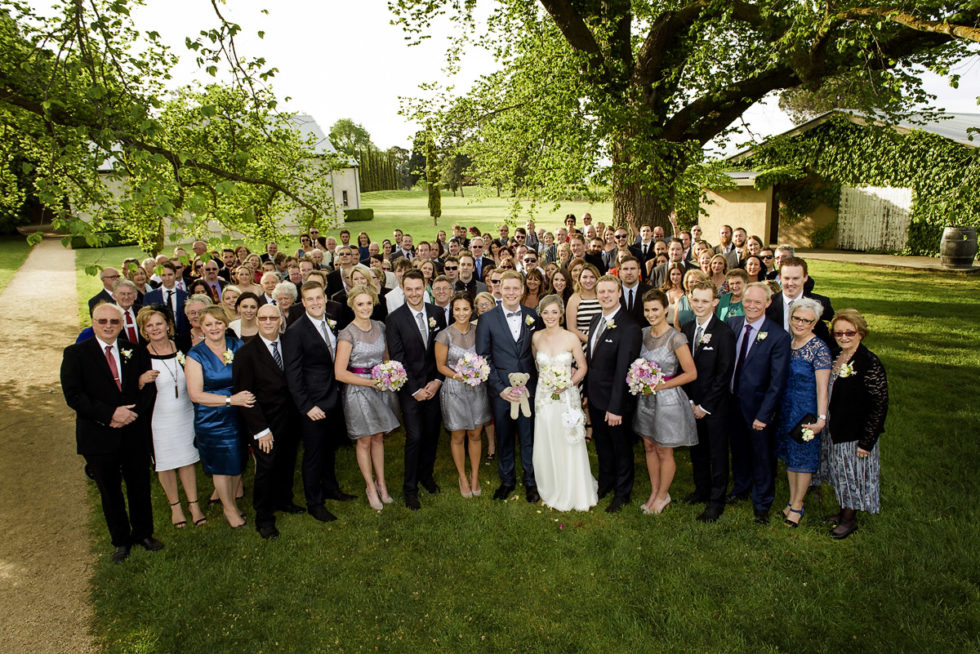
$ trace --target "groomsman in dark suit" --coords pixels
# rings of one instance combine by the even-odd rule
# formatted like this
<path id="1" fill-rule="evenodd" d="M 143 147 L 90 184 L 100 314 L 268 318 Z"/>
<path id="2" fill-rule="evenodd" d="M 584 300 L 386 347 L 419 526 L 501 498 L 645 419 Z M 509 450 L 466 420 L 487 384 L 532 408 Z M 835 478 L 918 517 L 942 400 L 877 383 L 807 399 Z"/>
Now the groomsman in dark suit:
<path id="1" fill-rule="evenodd" d="M 253 502 L 256 512 L 256 528 L 263 539 L 277 539 L 279 535 L 274 512 L 278 510 L 296 514 L 306 511 L 293 502 L 293 479 L 300 429 L 300 416 L 289 390 L 285 372 L 279 328 L 283 318 L 276 306 L 266 304 L 259 308 L 257 314 L 259 338 L 252 339 L 237 352 L 233 362 L 233 392 L 251 391 L 257 400 L 253 406 L 239 408 L 246 438 L 254 441 L 254 453 L 256 461 Z"/>
<path id="2" fill-rule="evenodd" d="M 782 326 L 765 317 L 765 311 L 771 300 L 771 292 L 767 284 L 758 282 L 748 285 L 743 295 L 743 308 L 746 315 L 728 319 L 728 325 L 736 336 L 736 357 L 731 384 L 733 416 L 731 438 L 733 486 L 729 501 L 734 502 L 748 498 L 751 493 L 756 523 L 767 524 L 769 519 L 769 511 L 774 497 L 775 447 L 773 422 L 786 384 L 789 368 L 791 339 Z"/>
<path id="3" fill-rule="evenodd" d="M 652 287 L 640 281 L 640 262 L 634 256 L 626 256 L 619 265 L 619 277 L 622 283 L 622 289 L 621 306 L 633 319 L 639 326 L 646 323 L 643 313 L 643 296 Z"/>
<path id="4" fill-rule="evenodd" d="M 347 501 L 355 498 L 340 489 L 335 473 L 335 446 L 330 436 L 343 425 L 342 411 L 340 407 L 340 386 L 334 376 L 334 361 L 336 350 L 336 321 L 325 316 L 326 299 L 322 285 L 314 281 L 307 281 L 301 289 L 302 302 L 307 314 L 289 327 L 283 340 L 283 357 L 286 377 L 290 393 L 301 415 L 301 434 L 303 442 L 302 473 L 307 509 L 315 519 L 325 522 L 336 520 L 335 516 L 324 507 L 324 499 Z"/>
<path id="5" fill-rule="evenodd" d="M 585 393 L 589 402 L 589 411 L 599 465 L 598 490 L 600 499 L 612 491 L 615 497 L 605 511 L 610 513 L 617 512 L 630 501 L 634 478 L 632 435 L 630 425 L 633 403 L 628 392 L 626 378 L 630 365 L 639 355 L 641 343 L 641 328 L 621 306 L 621 283 L 618 277 L 606 275 L 599 279 L 596 290 L 602 313 L 594 317 L 590 324 L 587 344 L 588 372 L 585 382 Z"/>
<path id="6" fill-rule="evenodd" d="M 127 558 L 133 544 L 138 544 L 150 551 L 162 549 L 163 545 L 154 538 L 149 476 L 150 450 L 149 418 L 155 398 L 155 385 L 150 383 L 139 389 L 139 376 L 151 366 L 144 350 L 119 337 L 123 324 L 123 313 L 117 305 L 104 304 L 94 307 L 92 317 L 94 337 L 65 348 L 60 372 L 62 389 L 67 403 L 76 413 L 76 434 L 77 452 L 85 458 L 87 470 L 95 480 L 100 493 L 103 511 L 115 551 L 112 556 L 113 562 L 120 563 Z M 129 514 L 121 491 L 125 480 Z"/>
<path id="7" fill-rule="evenodd" d="M 814 333 L 830 347 L 834 347 L 826 322 L 830 321 L 834 314 L 830 299 L 824 296 L 804 291 L 806 284 L 809 280 L 806 260 L 794 257 L 786 257 L 781 260 L 779 276 L 782 291 L 773 297 L 772 301 L 766 312 L 766 317 L 780 325 L 787 333 L 791 335 L 789 323 L 789 309 L 795 301 L 803 297 L 807 297 L 819 301 L 824 310 L 814 326 Z"/>
<path id="8" fill-rule="evenodd" d="M 169 260 L 162 264 L 160 273 L 161 285 L 144 296 L 144 305 L 148 306 L 157 304 L 169 307 L 175 320 L 176 332 L 181 335 L 189 332 L 190 326 L 184 310 L 184 305 L 187 298 L 187 293 L 176 286 L 177 277 L 176 267 Z"/>
<path id="9" fill-rule="evenodd" d="M 441 424 L 439 393 L 444 377 L 436 368 L 434 353 L 435 334 L 446 327 L 445 314 L 442 309 L 425 301 L 425 281 L 421 272 L 414 270 L 405 273 L 401 282 L 406 302 L 386 318 L 386 337 L 390 359 L 402 362 L 407 374 L 407 382 L 398 393 L 403 416 L 405 435 L 404 493 L 406 506 L 412 510 L 419 510 L 418 487 L 420 483 L 431 495 L 441 492 L 433 477 L 434 465 Z"/>
<path id="10" fill-rule="evenodd" d="M 516 420 L 510 417 L 511 401 L 519 401 L 522 394 L 511 387 L 508 377 L 509 373 L 530 373 L 526 387 L 530 394 L 536 386 L 537 374 L 531 347 L 531 338 L 534 330 L 543 326 L 535 311 L 519 303 L 524 290 L 523 279 L 520 273 L 510 270 L 499 272 L 495 270 L 493 276 L 499 278 L 501 303 L 481 316 L 477 324 L 476 351 L 487 360 L 491 370 L 488 382 L 490 400 L 496 428 L 498 473 L 502 484 L 494 494 L 494 499 L 507 501 L 516 486 L 515 433 L 519 436 L 524 483 L 527 502 L 536 503 L 541 500 L 536 487 L 533 464 L 534 416 L 526 417 L 520 412 Z M 527 398 L 533 408 L 533 395 Z"/>
<path id="11" fill-rule="evenodd" d="M 731 329 L 713 314 L 717 305 L 716 286 L 709 280 L 699 280 L 694 283 L 689 293 L 689 301 L 696 318 L 681 327 L 690 344 L 698 374 L 697 379 L 685 385 L 684 389 L 690 399 L 698 430 L 698 444 L 691 449 L 691 456 L 695 487 L 694 492 L 684 500 L 687 504 L 705 503 L 707 508 L 696 518 L 703 522 L 715 522 L 723 512 L 728 481 L 729 451 L 729 385 L 732 375 L 735 356 L 735 338 Z"/>

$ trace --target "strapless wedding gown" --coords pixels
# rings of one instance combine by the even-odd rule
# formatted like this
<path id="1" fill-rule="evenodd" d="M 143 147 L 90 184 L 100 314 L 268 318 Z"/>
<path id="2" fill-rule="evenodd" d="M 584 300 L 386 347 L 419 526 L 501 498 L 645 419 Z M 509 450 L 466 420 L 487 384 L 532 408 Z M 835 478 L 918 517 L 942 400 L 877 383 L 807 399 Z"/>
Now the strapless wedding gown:
<path id="1" fill-rule="evenodd" d="M 564 391 L 557 400 L 553 400 L 551 392 L 539 384 L 535 396 L 535 410 L 533 463 L 538 491 L 545 505 L 560 511 L 576 510 L 586 511 L 597 504 L 597 483 L 592 474 L 585 439 L 585 417 L 581 407 L 581 398 L 577 387 L 572 386 Z M 570 370 L 573 359 L 571 352 L 562 352 L 552 357 L 540 351 L 535 358 L 539 371 L 548 366 L 554 366 Z"/>

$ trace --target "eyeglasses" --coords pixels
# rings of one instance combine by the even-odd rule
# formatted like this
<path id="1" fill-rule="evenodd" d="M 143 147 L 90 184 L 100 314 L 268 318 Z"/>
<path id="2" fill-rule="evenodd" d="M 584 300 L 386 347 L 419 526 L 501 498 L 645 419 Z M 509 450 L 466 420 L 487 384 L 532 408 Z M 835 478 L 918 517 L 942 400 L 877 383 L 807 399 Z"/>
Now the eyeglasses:
<path id="1" fill-rule="evenodd" d="M 473 249 L 481 249 L 485 246 L 481 245 L 477 245 L 475 244 L 470 246 Z"/>
<path id="2" fill-rule="evenodd" d="M 791 316 L 790 320 L 793 322 L 804 325 L 809 325 L 815 323 L 815 319 L 806 319 L 801 317 L 795 316 Z"/>
<path id="3" fill-rule="evenodd" d="M 761 259 L 762 258 L 764 260 L 769 260 L 774 259 L 774 255 L 762 255 Z"/>
<path id="4" fill-rule="evenodd" d="M 319 234 L 318 230 L 310 230 L 310 234 L 313 235 L 317 235 Z"/>
<path id="5" fill-rule="evenodd" d="M 624 234 L 616 234 L 615 237 L 617 239 L 626 239 L 628 235 Z"/>
<path id="6" fill-rule="evenodd" d="M 256 319 L 262 322 L 271 322 L 280 320 L 279 316 L 260 316 Z"/>
<path id="7" fill-rule="evenodd" d="M 121 276 L 117 274 L 115 275 L 106 275 L 101 279 L 119 279 L 120 277 Z"/>
<path id="8" fill-rule="evenodd" d="M 514 236 L 515 240 L 524 240 L 526 236 L 518 234 Z"/>
<path id="9" fill-rule="evenodd" d="M 454 271 L 458 270 L 458 266 L 446 266 L 445 265 L 444 270 L 449 271 Z"/>
<path id="10" fill-rule="evenodd" d="M 859 333 L 855 330 L 848 330 L 844 331 L 834 331 L 833 334 L 835 338 L 843 338 L 841 337 L 852 338 L 854 337 Z"/>
<path id="11" fill-rule="evenodd" d="M 207 272 L 217 272 L 219 269 L 216 267 L 207 267 L 203 269 Z"/>
<path id="12" fill-rule="evenodd" d="M 500 279 L 493 279 L 489 280 L 489 283 L 495 285 L 500 283 Z"/>
<path id="13" fill-rule="evenodd" d="M 526 264 L 532 263 L 536 263 L 538 259 L 534 258 L 526 258 L 522 261 Z"/>
<path id="14" fill-rule="evenodd" d="M 113 325 L 117 325 L 121 324 L 121 320 L 118 318 L 101 318 L 94 321 L 98 324 L 103 326 L 107 324 Z"/>

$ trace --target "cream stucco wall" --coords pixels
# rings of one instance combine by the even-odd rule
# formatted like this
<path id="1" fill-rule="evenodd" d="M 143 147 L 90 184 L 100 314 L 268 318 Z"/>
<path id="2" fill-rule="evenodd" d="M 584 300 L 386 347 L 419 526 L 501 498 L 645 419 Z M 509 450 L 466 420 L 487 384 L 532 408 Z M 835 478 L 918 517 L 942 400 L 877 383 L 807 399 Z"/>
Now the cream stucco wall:
<path id="1" fill-rule="evenodd" d="M 708 190 L 707 195 L 710 202 L 701 205 L 707 215 L 702 215 L 699 221 L 707 241 L 713 245 L 717 245 L 719 241 L 719 233 L 721 226 L 727 224 L 734 228 L 743 227 L 749 235 L 758 235 L 765 243 L 768 239 L 772 199 L 772 188 L 758 190 L 751 186 L 741 186 L 733 190 L 717 191 Z"/>

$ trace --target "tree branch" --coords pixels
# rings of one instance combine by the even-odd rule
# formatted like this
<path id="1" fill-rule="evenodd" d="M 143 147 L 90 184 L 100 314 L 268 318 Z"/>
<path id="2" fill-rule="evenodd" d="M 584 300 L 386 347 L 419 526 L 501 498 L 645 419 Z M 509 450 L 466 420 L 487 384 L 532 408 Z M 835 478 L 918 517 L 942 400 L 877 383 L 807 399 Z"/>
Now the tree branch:
<path id="1" fill-rule="evenodd" d="M 897 8 L 875 7 L 856 7 L 838 13 L 834 17 L 843 20 L 851 20 L 857 18 L 882 18 L 916 31 L 946 35 L 946 36 L 980 42 L 980 27 L 961 24 L 953 24 L 942 21 L 935 21 L 918 18 L 906 11 Z M 977 19 L 977 13 L 973 11 L 973 17 Z"/>

